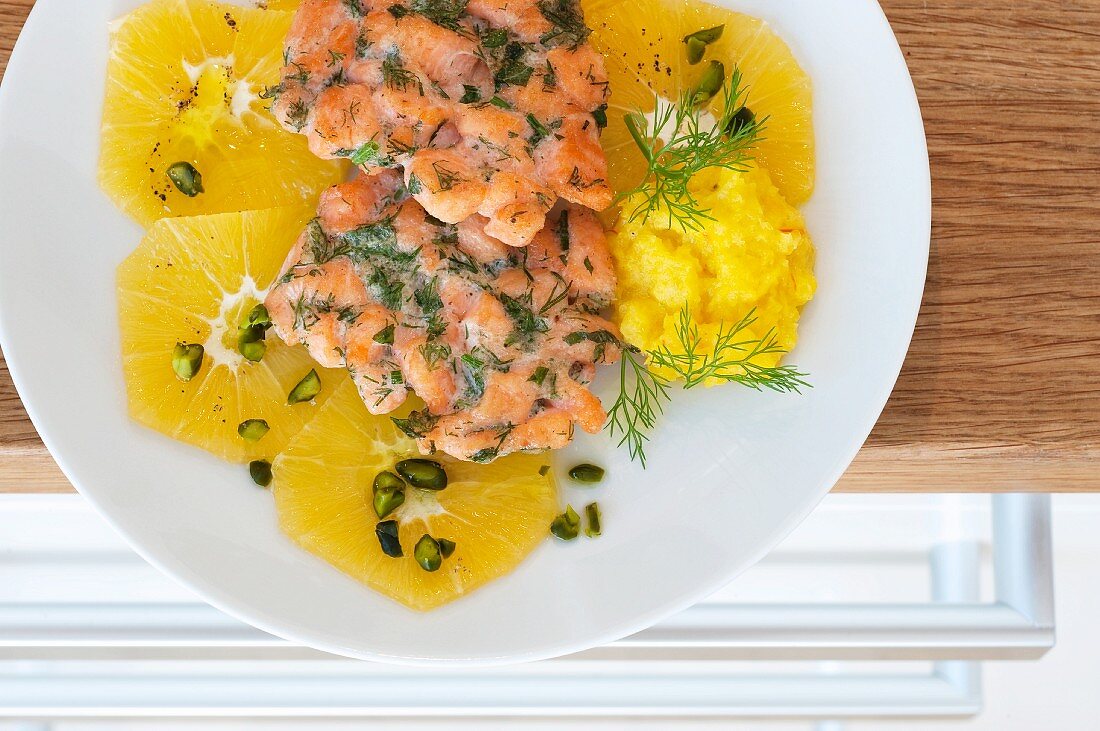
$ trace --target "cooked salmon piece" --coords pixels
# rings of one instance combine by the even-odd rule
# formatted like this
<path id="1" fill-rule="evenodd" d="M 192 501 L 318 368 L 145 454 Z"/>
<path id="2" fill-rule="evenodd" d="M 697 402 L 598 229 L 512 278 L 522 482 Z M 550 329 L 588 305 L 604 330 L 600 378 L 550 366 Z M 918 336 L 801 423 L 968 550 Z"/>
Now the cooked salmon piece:
<path id="1" fill-rule="evenodd" d="M 322 195 L 317 216 L 298 239 L 265 302 L 277 334 L 289 344 L 302 343 L 320 364 L 348 369 L 369 411 L 378 414 L 391 413 L 414 391 L 426 407 L 396 422 L 427 453 L 442 451 L 464 460 L 486 462 L 510 452 L 558 448 L 570 442 L 576 425 L 590 433 L 601 429 L 607 417 L 600 402 L 587 387 L 598 363 L 615 363 L 621 354 L 620 332 L 597 313 L 610 302 L 617 284 L 603 229 L 593 211 L 562 201 L 540 212 L 544 224 L 532 233 L 529 247 L 512 247 L 491 234 L 496 219 L 474 213 L 453 224 L 424 209 L 411 176 L 430 177 L 415 166 L 441 161 L 458 166 L 462 161 L 436 149 L 405 171 L 387 170 L 332 187 Z"/>
<path id="2" fill-rule="evenodd" d="M 559 132 L 561 139 L 556 138 L 549 144 L 541 145 L 533 152 L 539 176 L 555 189 L 561 198 L 599 211 L 611 204 L 610 191 L 606 183 L 606 159 L 598 137 L 597 126 L 589 115 L 570 115 L 560 120 Z"/>
<path id="3" fill-rule="evenodd" d="M 456 150 L 452 149 L 426 149 L 419 152 L 406 166 L 406 184 L 415 199 L 432 215 L 448 223 L 458 223 L 477 212 L 488 192 L 488 183 L 483 180 L 478 169 L 467 164 L 467 159 Z"/>
<path id="4" fill-rule="evenodd" d="M 349 158 L 367 174 L 398 167 L 417 202 L 435 218 L 454 224 L 476 214 L 486 218 L 485 233 L 511 246 L 526 246 L 540 229 L 559 198 L 601 211 L 614 199 L 607 182 L 607 163 L 598 141 L 607 108 L 608 84 L 602 58 L 587 42 L 588 34 L 577 0 L 304 0 L 288 35 L 282 83 L 266 92 L 276 118 L 286 128 L 306 135 L 312 152 L 323 158 Z"/>
<path id="5" fill-rule="evenodd" d="M 509 28 L 519 41 L 539 45 L 543 36 L 553 31 L 553 24 L 538 8 L 538 0 L 469 0 L 467 10 L 476 17 L 482 18 L 495 28 Z"/>

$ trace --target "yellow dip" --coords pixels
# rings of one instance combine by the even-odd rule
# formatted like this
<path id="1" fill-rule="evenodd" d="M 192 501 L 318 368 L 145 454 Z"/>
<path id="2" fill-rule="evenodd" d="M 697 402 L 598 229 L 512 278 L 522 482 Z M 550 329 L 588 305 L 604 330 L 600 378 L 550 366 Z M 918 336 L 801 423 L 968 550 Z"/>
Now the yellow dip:
<path id="1" fill-rule="evenodd" d="M 813 297 L 816 285 L 813 273 L 814 249 L 800 212 L 782 198 L 765 170 L 754 167 L 747 172 L 710 168 L 696 175 L 690 184 L 697 201 L 717 220 L 705 221 L 701 231 L 683 231 L 677 222 L 672 224 L 658 212 L 643 221 L 628 222 L 623 214 L 609 239 L 619 279 L 619 298 L 614 314 L 626 340 L 647 352 L 662 345 L 681 353 L 676 328 L 681 310 L 686 303 L 702 337 L 701 352 L 711 353 L 720 324 L 731 326 L 755 308 L 756 323 L 742 333 L 739 341 L 764 337 L 774 327 L 778 345 L 785 351 L 795 346 L 800 308 Z M 764 367 L 777 365 L 779 354 L 761 356 L 753 361 Z M 623 202 L 624 211 L 632 210 L 630 200 Z"/>

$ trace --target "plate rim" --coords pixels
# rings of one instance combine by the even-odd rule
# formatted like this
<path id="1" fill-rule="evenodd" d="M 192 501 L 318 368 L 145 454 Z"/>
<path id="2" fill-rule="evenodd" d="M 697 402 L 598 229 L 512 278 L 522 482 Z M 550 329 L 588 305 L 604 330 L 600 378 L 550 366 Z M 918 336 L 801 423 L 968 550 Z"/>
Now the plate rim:
<path id="1" fill-rule="evenodd" d="M 896 35 L 883 9 L 876 0 L 864 0 L 864 4 L 873 9 L 894 40 L 892 51 L 907 76 L 906 101 L 920 126 L 914 151 L 923 160 L 921 180 L 912 182 L 920 189 L 920 239 L 924 254 L 921 258 L 920 284 L 907 307 L 904 349 L 892 373 L 883 369 L 883 378 L 891 384 L 868 417 L 863 436 L 848 451 L 822 483 L 815 499 L 806 501 L 800 510 L 790 512 L 775 530 L 774 539 L 743 557 L 739 566 L 716 580 L 642 614 L 634 615 L 628 630 L 617 629 L 605 631 L 595 639 L 563 644 L 552 649 L 545 647 L 502 657 L 446 658 L 401 656 L 344 647 L 289 626 L 273 626 L 253 604 L 224 593 L 218 585 L 204 584 L 182 561 L 158 556 L 122 527 L 109 510 L 92 492 L 83 489 L 48 429 L 43 429 L 36 404 L 24 398 L 23 362 L 19 355 L 12 360 L 6 313 L 0 308 L 0 346 L 4 346 L 8 369 L 23 406 L 48 451 L 72 486 L 135 552 L 160 571 L 222 612 L 275 637 L 337 655 L 401 665 L 422 666 L 480 667 L 504 665 L 559 657 L 603 645 L 642 630 L 694 604 L 729 583 L 775 548 L 815 509 L 835 485 L 860 451 L 891 396 L 908 355 L 927 283 L 927 272 L 930 253 L 933 203 L 931 172 L 925 126 L 915 86 Z M 13 67 L 19 72 L 25 50 L 23 39 L 27 29 L 36 27 L 50 1 L 40 0 L 32 9 L 14 46 L 5 75 L 5 81 Z M 0 123 L 4 119 L 8 102 L 7 84 L 0 84 Z"/>

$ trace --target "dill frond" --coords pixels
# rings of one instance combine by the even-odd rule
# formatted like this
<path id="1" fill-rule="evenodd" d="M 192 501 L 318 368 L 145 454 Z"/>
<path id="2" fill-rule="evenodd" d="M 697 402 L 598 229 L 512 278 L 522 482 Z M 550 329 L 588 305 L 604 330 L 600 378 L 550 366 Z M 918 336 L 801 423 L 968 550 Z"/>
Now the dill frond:
<path id="1" fill-rule="evenodd" d="M 469 35 L 469 31 L 460 25 L 460 20 L 465 16 L 467 7 L 467 0 L 412 0 L 411 9 L 436 24 L 465 36 Z"/>
<path id="2" fill-rule="evenodd" d="M 664 345 L 649 353 L 649 362 L 652 366 L 670 369 L 683 381 L 683 389 L 689 389 L 704 383 L 710 379 L 737 383 L 758 390 L 766 389 L 786 393 L 801 393 L 801 389 L 811 387 L 804 379 L 807 374 L 799 371 L 796 366 L 762 366 L 755 362 L 760 356 L 782 354 L 786 352 L 778 343 L 774 328 L 760 338 L 739 339 L 742 333 L 757 321 L 754 309 L 733 326 L 720 325 L 714 346 L 709 352 L 703 350 L 700 332 L 686 305 L 680 310 L 676 331 L 679 346 L 675 351 Z"/>
<path id="3" fill-rule="evenodd" d="M 620 393 L 608 413 L 607 427 L 612 438 L 621 435 L 617 446 L 627 445 L 631 460 L 638 459 L 644 469 L 646 465 L 645 444 L 649 439 L 647 432 L 655 426 L 658 416 L 663 413 L 664 403 L 670 400 L 669 383 L 664 377 L 649 370 L 636 349 L 623 348 L 620 362 Z"/>
<path id="4" fill-rule="evenodd" d="M 575 48 L 584 43 L 592 32 L 585 23 L 580 5 L 576 0 L 540 0 L 535 4 L 540 13 L 552 27 L 539 38 L 540 42 L 546 45 L 553 46 L 563 45 L 571 48 Z"/>
<path id="5" fill-rule="evenodd" d="M 620 363 L 620 393 L 608 413 L 606 428 L 613 438 L 620 436 L 618 446 L 626 445 L 632 460 L 637 459 L 644 469 L 646 465 L 645 444 L 666 402 L 671 400 L 670 390 L 673 380 L 682 380 L 682 389 L 691 389 L 711 379 L 740 384 L 758 391 L 766 389 L 783 393 L 801 393 L 801 389 L 812 387 L 804 378 L 808 375 L 793 366 L 763 366 L 753 361 L 760 356 L 784 353 L 772 329 L 763 338 L 742 338 L 742 333 L 757 321 L 754 310 L 732 326 L 720 325 L 714 348 L 704 348 L 699 329 L 686 305 L 680 311 L 676 330 L 677 350 L 663 345 L 642 357 L 637 349 L 624 346 Z M 675 375 L 670 378 L 652 368 L 666 368 Z"/>
<path id="6" fill-rule="evenodd" d="M 746 114 L 747 90 L 742 87 L 742 74 L 736 68 L 723 86 L 722 112 L 712 126 L 704 115 L 704 110 L 694 102 L 695 90 L 685 91 L 675 103 L 665 104 L 656 96 L 651 120 L 640 112 L 626 114 L 625 120 L 628 130 L 647 162 L 647 170 L 642 180 L 634 188 L 620 194 L 617 200 L 636 202 L 628 220 L 645 220 L 657 213 L 667 214 L 669 227 L 675 222 L 684 230 L 700 230 L 704 222 L 713 219 L 709 210 L 703 207 L 690 190 L 689 183 L 697 173 L 712 167 L 744 171 L 751 158 L 751 150 L 760 141 L 767 120 Z"/>
<path id="7" fill-rule="evenodd" d="M 404 91 L 410 86 L 416 86 L 420 96 L 424 96 L 424 87 L 417 74 L 405 67 L 403 61 L 398 53 L 393 52 L 386 55 L 383 61 L 381 70 L 384 83 L 391 88 Z"/>

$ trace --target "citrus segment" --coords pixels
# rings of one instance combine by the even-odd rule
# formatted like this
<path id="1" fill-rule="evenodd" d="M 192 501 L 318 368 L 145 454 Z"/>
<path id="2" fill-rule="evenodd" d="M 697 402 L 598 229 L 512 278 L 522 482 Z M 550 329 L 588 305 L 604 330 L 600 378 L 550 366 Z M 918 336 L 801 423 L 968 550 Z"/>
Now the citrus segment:
<path id="1" fill-rule="evenodd" d="M 286 347 L 271 333 L 265 340 L 267 350 L 258 364 L 245 360 L 237 350 L 238 325 L 244 315 L 259 302 L 277 274 L 284 255 L 313 213 L 310 208 L 302 206 L 161 220 L 150 229 L 137 249 L 119 266 L 117 284 L 123 360 L 130 413 L 138 422 L 234 462 L 275 456 L 315 413 L 346 375 L 342 370 L 321 370 L 322 391 L 313 404 L 286 405 L 289 392 L 315 365 L 303 347 Z M 172 355 L 176 343 L 203 344 L 204 354 L 199 372 L 188 382 L 181 381 L 172 368 Z M 248 419 L 264 419 L 271 430 L 259 441 L 250 442 L 238 436 L 237 425 Z"/>
<path id="2" fill-rule="evenodd" d="M 586 20 L 593 29 L 592 42 L 606 58 L 611 91 L 607 128 L 602 139 L 609 161 L 609 176 L 616 191 L 632 189 L 644 175 L 646 165 L 622 121 L 625 114 L 635 111 L 652 114 L 655 94 L 669 101 L 695 86 L 707 64 L 688 65 L 684 36 L 706 28 L 725 25 L 721 38 L 707 47 L 705 58 L 723 61 L 728 75 L 736 67 L 741 70 L 749 108 L 760 118 L 768 117 L 762 141 L 753 149 L 756 162 L 767 169 L 784 198 L 796 206 L 810 197 L 814 181 L 814 142 L 812 124 L 812 86 L 787 45 L 764 21 L 696 0 L 583 0 Z M 712 103 L 711 112 L 720 113 L 720 95 Z"/>
<path id="3" fill-rule="evenodd" d="M 549 463 L 546 455 L 513 454 L 486 465 L 466 463 L 439 456 L 431 457 L 443 464 L 449 479 L 447 487 L 439 492 L 407 487 L 405 502 L 386 518 L 398 521 L 402 558 L 384 555 L 375 532 L 379 520 L 372 507 L 372 483 L 379 471 L 392 470 L 398 460 L 420 456 L 414 442 L 399 432 L 388 417 L 369 414 L 351 381 L 346 381 L 328 401 L 318 416 L 297 435 L 274 463 L 272 488 L 282 529 L 301 546 L 378 591 L 414 609 L 428 610 L 453 600 L 512 570 L 545 538 L 558 506 L 551 476 L 539 473 Z M 414 546 L 424 534 L 456 542 L 456 550 L 436 572 L 424 571 L 413 557 Z"/>
<path id="4" fill-rule="evenodd" d="M 117 205 L 145 226 L 160 218 L 290 205 L 310 198 L 345 175 L 340 162 L 318 160 L 308 151 L 305 139 L 282 130 L 271 117 L 261 93 L 280 79 L 282 43 L 293 15 L 196 0 L 154 0 L 119 20 L 112 28 L 102 127 L 99 179 L 103 188 Z M 202 191 L 190 196 L 175 186 L 166 170 L 179 161 L 188 163 L 200 174 Z"/>

